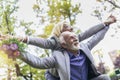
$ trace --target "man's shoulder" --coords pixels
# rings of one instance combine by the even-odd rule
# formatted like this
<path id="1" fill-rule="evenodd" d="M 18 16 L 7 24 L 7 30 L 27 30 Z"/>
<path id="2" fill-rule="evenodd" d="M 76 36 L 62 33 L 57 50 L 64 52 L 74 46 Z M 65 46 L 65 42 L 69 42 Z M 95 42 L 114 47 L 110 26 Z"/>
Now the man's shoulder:
<path id="1" fill-rule="evenodd" d="M 57 50 L 53 50 L 52 55 L 55 57 L 60 57 L 65 56 L 63 55 L 67 53 L 66 50 L 60 49 L 59 49 Z"/>
<path id="2" fill-rule="evenodd" d="M 88 48 L 87 43 L 80 43 L 80 47 L 81 49 Z"/>
<path id="3" fill-rule="evenodd" d="M 87 43 L 85 43 L 81 42 L 80 45 L 80 47 L 83 47 L 87 45 Z"/>

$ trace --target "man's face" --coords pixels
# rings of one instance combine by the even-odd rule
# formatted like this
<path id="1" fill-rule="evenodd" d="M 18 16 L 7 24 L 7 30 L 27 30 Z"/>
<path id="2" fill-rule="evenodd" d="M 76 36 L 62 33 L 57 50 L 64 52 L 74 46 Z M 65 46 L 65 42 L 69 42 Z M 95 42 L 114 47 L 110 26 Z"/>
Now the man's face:
<path id="1" fill-rule="evenodd" d="M 79 45 L 78 37 L 76 36 L 77 35 L 71 32 L 65 32 L 65 35 L 63 36 L 66 43 L 66 48 L 70 50 L 75 50 L 73 51 L 79 50 L 80 46 Z"/>

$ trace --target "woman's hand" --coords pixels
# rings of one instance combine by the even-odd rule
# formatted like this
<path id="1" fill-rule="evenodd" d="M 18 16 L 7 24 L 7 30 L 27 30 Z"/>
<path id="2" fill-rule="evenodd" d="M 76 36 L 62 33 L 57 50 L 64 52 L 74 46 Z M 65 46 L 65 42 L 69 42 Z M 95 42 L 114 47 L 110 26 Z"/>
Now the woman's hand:
<path id="1" fill-rule="evenodd" d="M 109 25 L 116 22 L 117 21 L 115 17 L 116 16 L 110 15 L 106 21 L 104 23 L 105 25 Z"/>
<path id="2" fill-rule="evenodd" d="M 17 36 L 6 35 L 0 34 L 0 40 L 3 41 L 1 40 L 6 40 L 12 38 L 18 39 L 20 41 L 26 43 L 27 41 L 27 37 Z"/>
<path id="3" fill-rule="evenodd" d="M 0 40 L 5 40 L 10 38 L 11 36 L 10 35 L 6 35 L 0 34 Z"/>

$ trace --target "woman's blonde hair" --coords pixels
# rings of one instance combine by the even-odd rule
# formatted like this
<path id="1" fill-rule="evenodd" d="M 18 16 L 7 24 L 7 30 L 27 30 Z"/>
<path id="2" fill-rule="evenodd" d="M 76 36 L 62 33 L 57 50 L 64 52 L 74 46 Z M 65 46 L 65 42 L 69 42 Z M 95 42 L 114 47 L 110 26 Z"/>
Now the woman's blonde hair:
<path id="1" fill-rule="evenodd" d="M 59 37 L 63 29 L 64 25 L 67 25 L 69 23 L 65 21 L 61 21 L 63 22 L 59 22 L 58 25 L 57 23 L 53 29 L 52 33 L 52 37 L 53 36 Z"/>

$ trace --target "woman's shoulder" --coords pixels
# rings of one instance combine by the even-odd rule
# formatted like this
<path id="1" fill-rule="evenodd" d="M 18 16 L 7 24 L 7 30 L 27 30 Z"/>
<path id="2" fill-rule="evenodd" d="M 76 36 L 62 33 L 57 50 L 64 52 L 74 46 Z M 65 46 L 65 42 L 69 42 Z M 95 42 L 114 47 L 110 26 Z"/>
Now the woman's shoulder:
<path id="1" fill-rule="evenodd" d="M 51 36 L 50 39 L 52 39 L 56 41 L 57 43 L 59 41 L 57 37 L 55 36 Z"/>

